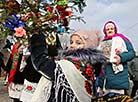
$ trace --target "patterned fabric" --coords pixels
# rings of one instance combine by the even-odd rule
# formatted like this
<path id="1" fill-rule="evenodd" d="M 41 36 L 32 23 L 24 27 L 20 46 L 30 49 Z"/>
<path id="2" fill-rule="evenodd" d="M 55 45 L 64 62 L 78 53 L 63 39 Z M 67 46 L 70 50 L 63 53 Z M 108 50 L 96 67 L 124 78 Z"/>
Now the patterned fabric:
<path id="1" fill-rule="evenodd" d="M 94 79 L 94 70 L 93 66 L 89 63 L 85 64 L 84 62 L 79 60 L 76 58 L 65 58 L 65 60 L 71 61 L 76 67 L 78 70 L 79 71 L 81 72 L 84 77 L 85 75 L 85 78 L 92 81 L 93 83 Z"/>
<path id="2" fill-rule="evenodd" d="M 38 84 L 34 93 L 33 94 L 32 98 L 30 102 L 48 102 L 50 95 L 51 95 L 52 81 L 49 80 L 43 76 L 40 78 L 40 80 Z M 49 101 L 51 102 L 53 100 Z"/>
<path id="3" fill-rule="evenodd" d="M 54 84 L 52 90 L 51 96 L 48 102 L 79 102 L 77 98 L 74 93 L 65 77 L 65 75 L 64 75 L 61 67 L 59 66 L 61 65 L 57 65 L 56 69 L 55 70 L 55 79 Z"/>
<path id="4" fill-rule="evenodd" d="M 79 60 L 75 58 L 64 58 L 69 61 L 70 61 L 75 65 L 78 70 L 87 80 L 85 82 L 85 86 L 86 90 L 90 96 L 91 94 L 92 96 L 92 92 L 93 93 L 91 88 L 92 88 L 95 77 L 94 73 L 94 69 L 92 65 L 90 63 L 84 64 L 84 62 Z"/>
<path id="5" fill-rule="evenodd" d="M 92 102 L 127 102 L 128 99 L 131 99 L 129 96 L 115 93 L 109 93 L 103 96 L 104 97 L 100 97 L 93 99 L 92 98 Z"/>
<path id="6" fill-rule="evenodd" d="M 18 98 L 19 99 L 20 98 L 23 87 L 23 85 L 21 84 L 16 84 L 12 82 L 11 82 L 9 86 L 8 85 L 8 89 L 9 97 L 14 98 Z"/>
<path id="7" fill-rule="evenodd" d="M 103 41 L 99 47 L 103 52 L 105 56 L 109 59 L 110 59 L 110 55 L 112 43 L 112 40 L 107 40 Z"/>
<path id="8" fill-rule="evenodd" d="M 16 43 L 13 47 L 12 51 L 12 55 L 11 60 L 13 61 L 12 64 L 9 76 L 8 80 L 9 84 L 14 80 L 14 76 L 16 72 L 17 68 L 18 61 L 19 57 L 19 54 L 17 45 Z"/>
<path id="9" fill-rule="evenodd" d="M 26 80 L 24 82 L 24 86 L 22 91 L 21 94 L 20 100 L 23 102 L 30 102 L 30 101 L 32 97 L 34 92 L 35 92 L 37 85 L 37 83 L 33 83 Z"/>

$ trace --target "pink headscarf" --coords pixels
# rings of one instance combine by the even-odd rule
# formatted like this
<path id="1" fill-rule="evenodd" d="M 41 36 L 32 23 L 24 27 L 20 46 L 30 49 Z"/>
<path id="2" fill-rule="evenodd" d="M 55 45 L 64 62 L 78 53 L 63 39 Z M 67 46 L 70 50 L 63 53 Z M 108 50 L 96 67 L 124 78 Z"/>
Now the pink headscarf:
<path id="1" fill-rule="evenodd" d="M 95 30 L 87 31 L 89 30 L 78 30 L 72 34 L 71 37 L 75 34 L 79 36 L 80 36 L 80 37 L 83 41 L 85 44 L 85 48 L 96 48 L 99 44 L 101 40 L 101 36 L 99 31 Z"/>
<path id="2" fill-rule="evenodd" d="M 117 28 L 116 24 L 112 21 L 109 21 L 105 23 L 103 31 L 106 37 L 106 27 L 108 23 L 109 25 L 109 23 L 114 25 L 115 33 L 117 33 Z"/>
<path id="3" fill-rule="evenodd" d="M 120 34 L 117 32 L 117 28 L 116 24 L 112 21 L 109 21 L 105 23 L 103 31 L 105 35 L 104 38 L 104 40 L 112 39 L 113 37 L 117 37 L 118 36 L 130 42 L 130 40 L 122 34 Z M 109 23 L 110 24 L 114 25 L 115 32 L 116 33 L 110 36 L 107 36 L 106 33 L 106 27 Z"/>

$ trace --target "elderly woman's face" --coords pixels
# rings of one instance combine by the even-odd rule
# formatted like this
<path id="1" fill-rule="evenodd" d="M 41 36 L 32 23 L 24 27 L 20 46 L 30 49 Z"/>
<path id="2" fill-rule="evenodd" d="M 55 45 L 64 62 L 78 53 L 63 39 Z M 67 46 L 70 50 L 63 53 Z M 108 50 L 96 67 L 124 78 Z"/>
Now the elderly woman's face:
<path id="1" fill-rule="evenodd" d="M 77 49 L 84 48 L 84 44 L 85 45 L 82 39 L 77 35 L 73 35 L 70 40 L 70 43 L 69 50 L 73 50 Z"/>
<path id="2" fill-rule="evenodd" d="M 106 32 L 107 36 L 111 36 L 111 35 L 115 34 L 115 29 L 113 25 L 107 25 L 106 28 Z"/>

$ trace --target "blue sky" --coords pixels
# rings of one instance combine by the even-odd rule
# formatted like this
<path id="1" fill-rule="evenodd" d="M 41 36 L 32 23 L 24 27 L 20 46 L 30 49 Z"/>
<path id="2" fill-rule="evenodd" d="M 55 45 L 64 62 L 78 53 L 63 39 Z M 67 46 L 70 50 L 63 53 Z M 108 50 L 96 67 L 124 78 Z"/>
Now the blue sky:
<path id="1" fill-rule="evenodd" d="M 73 21 L 71 22 L 70 27 L 74 29 L 88 29 L 86 30 L 96 29 L 101 31 L 101 35 L 103 36 L 104 35 L 102 31 L 104 23 L 109 20 L 112 20 L 116 22 L 118 29 L 119 33 L 121 33 L 128 37 L 131 41 L 136 50 L 138 51 L 138 16 L 138 0 L 86 0 L 87 7 L 84 8 L 84 12 L 80 15 L 83 16 L 85 21 L 86 21 L 86 24 L 82 23 L 84 22 Z"/>

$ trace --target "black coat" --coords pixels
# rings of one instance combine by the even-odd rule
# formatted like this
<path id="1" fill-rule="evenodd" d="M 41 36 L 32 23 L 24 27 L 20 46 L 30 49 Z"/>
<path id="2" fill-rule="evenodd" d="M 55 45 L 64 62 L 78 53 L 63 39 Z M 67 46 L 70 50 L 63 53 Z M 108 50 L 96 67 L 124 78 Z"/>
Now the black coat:
<path id="1" fill-rule="evenodd" d="M 41 77 L 41 75 L 42 74 L 38 73 L 39 72 L 35 70 L 32 64 L 31 57 L 32 56 L 29 56 L 26 61 L 27 65 L 25 67 L 23 71 L 23 75 L 24 79 L 28 80 L 29 81 L 34 83 L 38 83 Z"/>
<path id="2" fill-rule="evenodd" d="M 45 77 L 49 79 L 50 80 L 54 80 L 54 70 L 56 66 L 56 65 L 53 59 L 50 58 L 48 52 L 48 46 L 46 45 L 45 36 L 42 34 L 35 34 L 31 37 L 30 42 L 31 42 L 30 46 L 31 56 L 32 63 L 34 67 L 38 72 L 43 73 L 44 73 Z"/>

